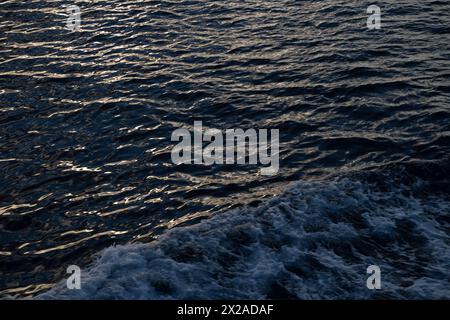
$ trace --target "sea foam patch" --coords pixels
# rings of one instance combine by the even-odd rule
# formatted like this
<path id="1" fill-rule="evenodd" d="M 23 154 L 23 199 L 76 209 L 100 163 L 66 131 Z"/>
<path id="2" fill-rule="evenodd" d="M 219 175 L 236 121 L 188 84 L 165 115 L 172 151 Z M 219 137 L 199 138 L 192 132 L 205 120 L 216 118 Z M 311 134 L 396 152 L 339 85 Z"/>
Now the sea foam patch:
<path id="1" fill-rule="evenodd" d="M 370 183 L 347 178 L 339 178 L 330 181 L 299 182 L 291 186 L 282 194 L 255 208 L 243 208 L 214 216 L 193 226 L 175 228 L 167 232 L 158 240 L 149 244 L 138 244 L 110 247 L 102 252 L 92 266 L 83 272 L 81 290 L 68 290 L 64 280 L 51 290 L 36 297 L 42 299 L 260 299 L 286 298 L 290 299 L 417 298 L 450 298 L 448 286 L 450 275 L 448 222 L 449 202 L 443 198 L 415 197 L 408 187 L 396 185 L 383 190 Z M 370 265 L 380 266 L 382 286 L 381 290 L 368 290 L 366 286 L 366 268 Z"/>

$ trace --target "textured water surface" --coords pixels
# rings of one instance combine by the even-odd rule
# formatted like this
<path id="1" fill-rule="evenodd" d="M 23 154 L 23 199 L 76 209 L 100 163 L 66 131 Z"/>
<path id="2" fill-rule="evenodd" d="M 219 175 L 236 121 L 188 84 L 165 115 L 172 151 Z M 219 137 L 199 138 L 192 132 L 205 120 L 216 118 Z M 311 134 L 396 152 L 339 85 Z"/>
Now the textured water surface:
<path id="1" fill-rule="evenodd" d="M 448 298 L 449 243 L 450 57 L 450 3 L 446 1 L 381 1 L 382 29 L 369 31 L 366 26 L 368 1 L 221 0 L 163 1 L 100 0 L 96 1 L 9 1 L 0 2 L 0 292 L 4 295 L 34 296 L 65 278 L 67 265 L 76 264 L 85 268 L 101 250 L 115 244 L 128 246 L 108 249 L 87 276 L 90 284 L 85 290 L 67 293 L 58 285 L 47 297 L 60 296 L 134 298 L 172 297 L 217 298 L 338 298 L 347 297 Z M 280 173 L 274 177 L 260 176 L 258 166 L 174 166 L 170 158 L 172 130 L 180 127 L 191 128 L 195 120 L 202 120 L 205 128 L 278 128 L 280 132 Z M 389 273 L 386 290 L 378 294 L 365 290 L 365 269 L 369 263 L 384 266 Z M 67 31 L 64 5 L 75 4 L 82 9 L 82 29 L 78 32 Z M 107 287 L 106 279 L 116 277 L 116 286 Z M 127 285 L 140 279 L 143 287 Z"/>

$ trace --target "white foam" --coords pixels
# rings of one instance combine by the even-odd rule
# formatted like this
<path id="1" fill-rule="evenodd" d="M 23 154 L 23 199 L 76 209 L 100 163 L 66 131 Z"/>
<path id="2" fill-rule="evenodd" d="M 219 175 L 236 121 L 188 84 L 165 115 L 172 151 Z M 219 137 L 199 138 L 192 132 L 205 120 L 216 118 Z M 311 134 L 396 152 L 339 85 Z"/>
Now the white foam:
<path id="1" fill-rule="evenodd" d="M 450 298 L 448 286 L 450 280 L 449 237 L 437 218 L 448 214 L 449 203 L 442 199 L 421 199 L 403 195 L 399 189 L 381 192 L 368 184 L 347 179 L 333 181 L 301 182 L 291 186 L 282 194 L 256 208 L 244 208 L 213 216 L 193 226 L 175 228 L 167 232 L 158 240 L 150 244 L 137 244 L 111 247 L 103 251 L 93 265 L 82 273 L 82 290 L 67 290 L 64 280 L 48 292 L 38 295 L 38 299 L 236 299 L 290 298 L 311 299 L 392 298 Z M 382 291 L 371 291 L 366 288 L 366 267 L 374 264 L 380 266 L 382 273 Z"/>

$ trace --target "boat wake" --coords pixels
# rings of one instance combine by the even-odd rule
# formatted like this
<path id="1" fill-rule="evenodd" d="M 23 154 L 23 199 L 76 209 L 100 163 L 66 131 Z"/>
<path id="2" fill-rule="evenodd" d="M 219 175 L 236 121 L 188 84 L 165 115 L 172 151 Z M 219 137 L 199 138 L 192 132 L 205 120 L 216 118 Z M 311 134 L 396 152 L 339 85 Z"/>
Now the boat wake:
<path id="1" fill-rule="evenodd" d="M 82 286 L 80 290 L 68 290 L 64 281 L 49 291 L 38 296 L 38 299 L 346 299 L 415 299 L 424 298 L 431 299 L 450 298 L 450 275 L 449 216 L 448 181 L 441 179 L 448 176 L 448 168 L 433 163 L 356 174 L 316 181 L 300 181 L 288 187 L 284 193 L 255 208 L 247 207 L 216 215 L 193 226 L 178 227 L 167 232 L 156 241 L 149 244 L 134 244 L 111 247 L 103 251 L 93 265 L 82 273 Z M 366 270 L 369 265 L 378 265 L 381 269 L 381 290 L 369 290 L 366 286 Z"/>

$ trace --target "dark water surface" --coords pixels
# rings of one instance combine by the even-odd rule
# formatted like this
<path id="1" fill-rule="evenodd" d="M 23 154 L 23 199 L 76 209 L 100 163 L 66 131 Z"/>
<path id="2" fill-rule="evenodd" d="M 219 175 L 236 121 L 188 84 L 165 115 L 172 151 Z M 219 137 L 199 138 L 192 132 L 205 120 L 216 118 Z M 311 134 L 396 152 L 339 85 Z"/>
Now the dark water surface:
<path id="1" fill-rule="evenodd" d="M 66 277 L 67 265 L 87 266 L 97 252 L 116 243 L 129 245 L 110 249 L 89 275 L 93 287 L 70 293 L 78 297 L 151 298 L 320 298 L 367 297 L 365 267 L 376 263 L 390 271 L 383 298 L 449 297 L 450 243 L 449 187 L 450 115 L 450 1 L 378 1 L 382 11 L 382 30 L 368 30 L 366 25 L 368 1 L 221 0 L 163 1 L 102 0 L 81 2 L 41 1 L 1 1 L 0 8 L 0 290 L 2 294 L 34 295 Z M 260 176 L 258 166 L 174 166 L 170 159 L 172 130 L 192 127 L 194 120 L 201 120 L 206 128 L 278 128 L 280 132 L 280 173 L 274 177 Z M 82 8 L 82 31 L 67 31 L 63 5 L 76 4 Z M 140 291 L 133 284 L 132 269 L 147 286 Z M 151 247 L 129 244 L 136 242 L 148 243 L 175 226 Z M 104 279 L 116 279 L 116 287 L 109 290 Z M 69 294 L 56 287 L 50 297 Z"/>

